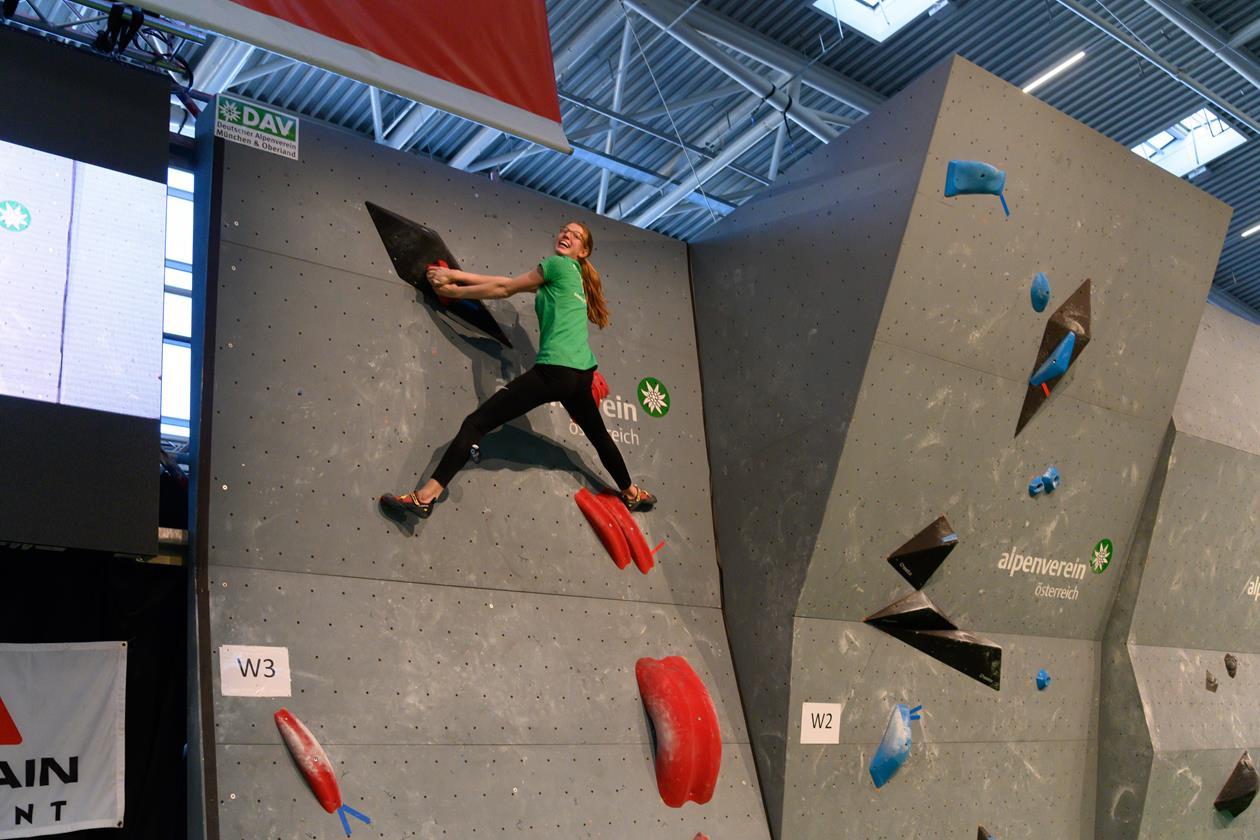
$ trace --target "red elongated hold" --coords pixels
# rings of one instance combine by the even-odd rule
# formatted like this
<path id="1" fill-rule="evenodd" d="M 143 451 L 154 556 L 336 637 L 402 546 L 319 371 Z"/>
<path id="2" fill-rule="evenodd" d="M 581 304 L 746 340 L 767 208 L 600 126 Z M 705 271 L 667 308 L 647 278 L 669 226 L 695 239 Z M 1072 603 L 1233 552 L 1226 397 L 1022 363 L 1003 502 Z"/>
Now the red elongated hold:
<path id="1" fill-rule="evenodd" d="M 654 559 L 642 532 L 616 492 L 604 491 L 597 497 L 618 524 L 628 544 L 631 556 L 640 572 L 646 575 L 654 566 Z"/>
<path id="2" fill-rule="evenodd" d="M 593 373 L 592 382 L 592 396 L 597 406 L 610 395 L 610 390 L 605 378 L 597 371 Z"/>
<path id="3" fill-rule="evenodd" d="M 667 806 L 680 808 L 688 799 L 704 805 L 713 797 L 721 761 L 722 743 L 716 710 L 706 687 L 683 657 L 669 656 L 662 659 L 640 658 L 636 664 L 636 676 L 641 696 L 655 732 L 655 765 L 659 793 Z"/>
<path id="4" fill-rule="evenodd" d="M 707 836 L 702 833 L 697 833 L 693 840 L 710 840 Z"/>
<path id="5" fill-rule="evenodd" d="M 621 528 L 604 505 L 587 488 L 581 488 L 575 496 L 575 501 L 595 531 L 599 539 L 619 569 L 625 569 L 631 561 L 630 549 Z"/>
<path id="6" fill-rule="evenodd" d="M 326 753 L 307 727 L 288 710 L 281 707 L 274 715 L 275 722 L 290 753 L 322 807 L 330 813 L 336 812 L 343 804 L 335 774 Z"/>

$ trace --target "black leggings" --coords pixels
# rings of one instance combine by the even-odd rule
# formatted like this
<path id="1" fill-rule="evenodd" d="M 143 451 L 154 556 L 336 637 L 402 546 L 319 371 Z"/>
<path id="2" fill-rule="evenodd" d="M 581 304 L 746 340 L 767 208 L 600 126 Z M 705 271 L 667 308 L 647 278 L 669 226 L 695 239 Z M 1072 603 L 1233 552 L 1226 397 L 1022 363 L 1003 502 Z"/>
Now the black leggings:
<path id="1" fill-rule="evenodd" d="M 433 475 L 434 479 L 445 487 L 468 460 L 472 446 L 478 443 L 487 433 L 545 403 L 559 401 L 595 447 L 602 463 L 623 492 L 633 484 L 622 456 L 607 431 L 591 392 L 594 369 L 582 370 L 556 365 L 538 364 L 515 379 L 493 395 L 464 420 L 457 435 L 446 451 Z"/>

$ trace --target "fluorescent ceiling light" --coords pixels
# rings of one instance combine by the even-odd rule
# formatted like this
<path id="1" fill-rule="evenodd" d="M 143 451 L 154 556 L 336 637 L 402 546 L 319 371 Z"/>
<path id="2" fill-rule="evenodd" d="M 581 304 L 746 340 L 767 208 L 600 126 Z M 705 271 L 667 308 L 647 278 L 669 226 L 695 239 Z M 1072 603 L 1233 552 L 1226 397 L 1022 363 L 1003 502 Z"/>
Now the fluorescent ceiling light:
<path id="1" fill-rule="evenodd" d="M 1251 228 L 1242 232 L 1241 237 L 1245 238 L 1250 236 L 1260 231 L 1260 224 L 1259 224 Z"/>
<path id="2" fill-rule="evenodd" d="M 1029 93 L 1045 84 L 1085 58 L 1085 51 L 1079 51 L 1067 59 L 1045 73 L 1035 79 L 1022 89 L 1024 93 Z"/>
<path id="3" fill-rule="evenodd" d="M 1132 151 L 1179 177 L 1184 176 L 1201 168 L 1212 160 L 1241 145 L 1247 140 L 1244 136 L 1206 107 L 1172 125 L 1133 147 Z"/>
<path id="4" fill-rule="evenodd" d="M 938 0 L 815 0 L 813 7 L 877 42 L 882 42 L 908 24 L 931 7 L 937 4 Z"/>

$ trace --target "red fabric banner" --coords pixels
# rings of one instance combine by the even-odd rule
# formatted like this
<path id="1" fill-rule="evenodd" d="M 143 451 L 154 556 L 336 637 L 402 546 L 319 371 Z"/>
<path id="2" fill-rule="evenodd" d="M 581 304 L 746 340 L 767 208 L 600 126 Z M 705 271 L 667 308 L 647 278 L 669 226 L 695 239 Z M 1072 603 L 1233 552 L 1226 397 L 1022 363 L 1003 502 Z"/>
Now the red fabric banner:
<path id="1" fill-rule="evenodd" d="M 239 5 L 335 39 L 526 110 L 557 123 L 560 118 L 545 5 L 542 0 L 322 0 L 232 0 Z"/>

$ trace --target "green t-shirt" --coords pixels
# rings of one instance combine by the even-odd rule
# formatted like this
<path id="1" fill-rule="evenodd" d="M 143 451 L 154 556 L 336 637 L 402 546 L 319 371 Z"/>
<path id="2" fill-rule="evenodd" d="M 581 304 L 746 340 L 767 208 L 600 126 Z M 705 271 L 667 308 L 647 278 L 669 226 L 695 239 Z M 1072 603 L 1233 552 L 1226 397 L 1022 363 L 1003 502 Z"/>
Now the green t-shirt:
<path id="1" fill-rule="evenodd" d="M 536 291 L 535 306 L 541 334 L 536 364 L 558 365 L 583 370 L 595 368 L 597 361 L 589 345 L 587 305 L 578 261 L 570 257 L 552 254 L 538 264 L 545 283 Z"/>

